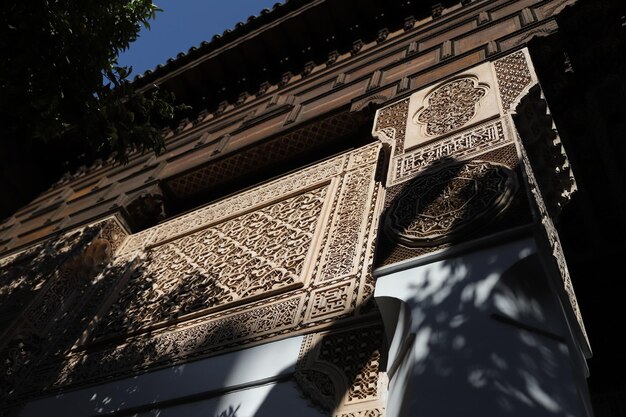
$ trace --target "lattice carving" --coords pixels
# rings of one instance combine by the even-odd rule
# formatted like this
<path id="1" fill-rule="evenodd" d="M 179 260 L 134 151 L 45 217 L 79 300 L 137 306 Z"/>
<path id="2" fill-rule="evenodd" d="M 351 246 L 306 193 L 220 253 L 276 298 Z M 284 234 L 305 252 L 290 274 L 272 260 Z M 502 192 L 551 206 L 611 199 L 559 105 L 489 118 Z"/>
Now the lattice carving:
<path id="1" fill-rule="evenodd" d="M 503 108 L 505 112 L 509 112 L 516 101 L 525 90 L 529 87 L 532 82 L 532 76 L 524 52 L 518 51 L 494 62 L 494 66 L 499 86 Z"/>
<path id="2" fill-rule="evenodd" d="M 335 386 L 331 378 L 326 374 L 320 371 L 307 369 L 298 371 L 294 374 L 294 378 L 302 393 L 316 406 L 326 412 L 332 412 L 336 403 L 336 397 L 337 395 Z"/>
<path id="3" fill-rule="evenodd" d="M 383 336 L 382 327 L 376 327 L 364 328 L 346 332 L 325 335 L 321 341 L 317 360 L 331 364 L 342 371 L 349 385 L 346 401 L 348 403 L 377 398 L 380 394 L 378 388 L 381 352 Z"/>
<path id="4" fill-rule="evenodd" d="M 325 197 L 326 187 L 321 187 L 216 225 L 157 247 L 151 251 L 142 269 L 135 273 L 101 324 L 101 332 L 120 332 L 134 330 L 215 306 L 223 307 L 229 303 L 282 288 L 301 281 L 300 275 L 318 220 Z"/>
<path id="5" fill-rule="evenodd" d="M 493 149 L 513 142 L 505 136 L 502 121 L 497 121 L 482 125 L 470 131 L 438 141 L 430 145 L 402 155 L 394 160 L 394 184 L 414 176 L 425 170 L 434 166 L 439 163 L 446 162 L 451 158 L 459 160 L 468 159 Z"/>
<path id="6" fill-rule="evenodd" d="M 408 117 L 409 105 L 410 99 L 408 98 L 392 104 L 379 110 L 374 130 L 375 132 L 382 131 L 388 136 L 392 133 L 396 143 L 396 153 L 398 154 L 403 152 L 404 148 L 404 143 L 406 131 L 406 125 Z"/>
<path id="7" fill-rule="evenodd" d="M 424 133 L 428 136 L 439 136 L 460 128 L 470 122 L 476 114 L 481 99 L 486 96 L 489 90 L 487 86 L 479 83 L 477 78 L 468 76 L 450 81 L 435 89 L 426 96 L 424 107 L 417 112 L 413 117 L 414 122 L 423 126 Z"/>
<path id="8" fill-rule="evenodd" d="M 358 124 L 352 113 L 340 113 L 314 124 L 279 137 L 270 141 L 226 157 L 207 166 L 171 180 L 167 184 L 177 198 L 182 198 L 219 185 L 223 183 L 228 179 L 238 178 L 257 169 L 262 168 L 270 163 L 275 163 L 314 148 L 319 148 L 322 144 L 330 142 L 341 136 L 354 132 L 358 129 Z"/>
<path id="9" fill-rule="evenodd" d="M 452 164 L 430 174 L 418 178 L 410 183 L 395 200 L 388 213 L 385 222 L 386 230 L 392 238 L 407 246 L 430 246 L 449 241 L 463 232 L 467 232 L 500 212 L 511 202 L 517 187 L 514 173 L 506 167 L 488 162 L 473 161 L 460 164 Z"/>
<path id="10" fill-rule="evenodd" d="M 384 334 L 381 325 L 372 325 L 351 330 L 320 335 L 310 335 L 305 338 L 297 366 L 296 381 L 303 392 L 315 404 L 327 411 L 333 410 L 333 415 L 340 415 L 342 410 L 348 407 L 366 408 L 364 411 L 354 411 L 359 415 L 366 410 L 374 410 L 382 397 L 383 382 L 381 378 L 380 369 L 381 354 Z"/>
<path id="11" fill-rule="evenodd" d="M 326 280 L 350 274 L 355 269 L 360 243 L 361 228 L 364 213 L 371 195 L 370 186 L 374 172 L 373 166 L 348 173 L 345 178 L 341 205 L 338 212 L 333 236 L 326 255 L 325 266 L 320 280 Z"/>
<path id="12" fill-rule="evenodd" d="M 176 218 L 152 228 L 129 237 L 121 249 L 119 254 L 129 254 L 145 247 L 162 241 L 171 239 L 186 233 L 194 231 L 227 217 L 236 215 L 259 205 L 273 201 L 282 196 L 287 195 L 323 182 L 340 173 L 345 163 L 345 156 L 340 156 L 324 162 L 289 176 L 258 187 L 185 215 Z"/>

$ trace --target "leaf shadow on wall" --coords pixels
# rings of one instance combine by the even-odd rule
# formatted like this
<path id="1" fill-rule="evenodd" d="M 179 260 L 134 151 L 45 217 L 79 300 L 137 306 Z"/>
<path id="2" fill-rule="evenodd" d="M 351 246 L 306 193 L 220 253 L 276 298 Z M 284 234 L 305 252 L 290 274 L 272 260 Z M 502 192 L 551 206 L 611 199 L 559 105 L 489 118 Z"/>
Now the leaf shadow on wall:
<path id="1" fill-rule="evenodd" d="M 580 415 L 582 406 L 572 370 L 575 356 L 568 347 L 568 331 L 562 317 L 560 302 L 554 295 L 554 283 L 550 282 L 537 255 L 525 248 L 511 244 L 517 240 L 532 237 L 532 232 L 492 241 L 479 239 L 495 232 L 507 225 L 506 214 L 521 204 L 514 201 L 509 207 L 474 225 L 460 212 L 448 228 L 449 240 L 437 245 L 410 247 L 390 236 L 388 225 L 381 224 L 380 239 L 376 261 L 380 264 L 391 264 L 401 259 L 430 254 L 419 266 L 398 272 L 402 278 L 404 303 L 410 315 L 411 351 L 403 360 L 408 374 L 406 381 L 399 384 L 407 393 L 402 404 L 390 406 L 401 415 L 411 415 L 419 410 L 420 415 L 454 416 L 473 415 L 498 416 L 509 415 L 558 416 Z M 416 190 L 417 195 L 426 196 L 403 223 L 412 228 L 426 209 L 428 216 L 431 212 L 429 205 L 450 197 L 446 190 L 457 188 L 457 196 L 479 195 L 481 190 L 459 188 L 444 180 L 426 192 Z M 428 168 L 419 177 L 403 183 L 403 190 L 396 190 L 395 198 L 406 196 L 405 189 L 424 186 L 423 176 L 437 175 L 444 163 L 461 173 L 462 163 L 449 158 Z M 395 200 L 385 208 L 381 222 L 389 221 L 390 212 L 399 201 Z M 480 182 L 467 181 L 465 187 L 481 187 Z M 519 189 L 516 198 L 523 198 L 524 191 Z M 512 169 L 519 177 L 520 167 L 516 166 Z M 454 180 L 455 175 L 453 171 L 447 178 Z"/>

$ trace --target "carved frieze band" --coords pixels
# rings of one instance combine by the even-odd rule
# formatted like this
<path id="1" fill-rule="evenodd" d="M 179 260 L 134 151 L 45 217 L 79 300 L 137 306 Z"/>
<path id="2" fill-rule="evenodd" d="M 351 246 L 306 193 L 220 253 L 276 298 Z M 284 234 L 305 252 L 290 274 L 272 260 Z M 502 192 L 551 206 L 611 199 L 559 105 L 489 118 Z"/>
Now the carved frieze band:
<path id="1" fill-rule="evenodd" d="M 78 382 L 87 382 L 107 376 L 154 367 L 159 365 L 172 363 L 210 352 L 228 345 L 239 345 L 247 339 L 261 339 L 269 333 L 276 333 L 295 327 L 298 309 L 301 303 L 301 297 L 293 297 L 280 302 L 262 306 L 237 314 L 214 320 L 198 320 L 178 329 L 160 332 L 150 337 L 135 337 L 116 347 L 88 353 L 81 352 L 68 358 L 66 363 L 54 385 L 60 386 Z"/>
<path id="2" fill-rule="evenodd" d="M 463 160 L 475 157 L 490 150 L 504 146 L 513 142 L 512 138 L 506 137 L 502 120 L 497 120 L 482 125 L 470 130 L 448 138 L 437 141 L 427 146 L 421 147 L 412 152 L 403 154 L 393 159 L 394 169 L 392 173 L 393 178 L 390 185 L 394 185 L 412 178 L 419 173 L 440 163 L 448 163 L 452 157 L 456 160 Z"/>

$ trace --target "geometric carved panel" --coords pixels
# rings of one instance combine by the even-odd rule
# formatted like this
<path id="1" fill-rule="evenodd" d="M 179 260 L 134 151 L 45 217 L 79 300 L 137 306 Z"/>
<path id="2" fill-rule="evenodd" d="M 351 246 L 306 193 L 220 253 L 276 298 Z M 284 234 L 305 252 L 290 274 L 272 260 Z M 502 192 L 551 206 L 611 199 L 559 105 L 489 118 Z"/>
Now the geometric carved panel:
<path id="1" fill-rule="evenodd" d="M 385 230 L 391 238 L 408 247 L 432 246 L 450 241 L 460 235 L 465 234 L 492 218 L 510 203 L 517 188 L 514 172 L 504 166 L 488 162 L 475 160 L 470 162 L 450 164 L 434 172 L 420 176 L 408 183 L 389 209 L 385 221 Z"/>
<path id="2" fill-rule="evenodd" d="M 316 189 L 239 216 L 153 248 L 141 266 L 133 275 L 99 325 L 99 336 L 109 333 L 124 333 L 216 307 L 223 308 L 231 303 L 259 295 L 267 295 L 302 282 L 301 272 L 316 228 L 326 194 L 326 186 Z"/>
<path id="3" fill-rule="evenodd" d="M 366 327 L 355 328 L 345 331 L 308 335 L 303 342 L 295 376 L 296 381 L 301 391 L 317 406 L 327 412 L 332 412 L 332 416 L 349 415 L 362 416 L 381 415 L 384 407 L 385 378 L 381 368 L 384 334 L 381 324 L 371 324 Z"/>
<path id="4" fill-rule="evenodd" d="M 502 106 L 505 112 L 509 112 L 512 106 L 516 104 L 518 99 L 529 87 L 534 80 L 524 51 L 518 51 L 509 55 L 494 62 L 494 69 L 496 73 L 500 91 Z"/>
<path id="5" fill-rule="evenodd" d="M 221 200 L 138 233 L 109 242 L 108 248 L 119 245 L 114 258 L 97 278 L 85 274 L 83 286 L 74 288 L 77 295 L 63 301 L 65 321 L 50 328 L 58 337 L 45 347 L 55 352 L 54 361 L 33 364 L 33 373 L 19 381 L 24 398 L 129 376 L 157 368 L 296 334 L 309 333 L 329 328 L 336 320 L 356 316 L 366 321 L 376 314 L 375 309 L 360 309 L 360 304 L 373 290 L 371 271 L 374 241 L 382 195 L 375 175 L 381 144 L 370 144 Z M 363 387 L 354 392 L 359 412 L 366 410 L 358 400 L 359 396 L 371 397 L 373 380 L 378 359 L 375 355 L 363 363 L 369 368 L 362 376 L 354 365 L 343 370 Z"/>

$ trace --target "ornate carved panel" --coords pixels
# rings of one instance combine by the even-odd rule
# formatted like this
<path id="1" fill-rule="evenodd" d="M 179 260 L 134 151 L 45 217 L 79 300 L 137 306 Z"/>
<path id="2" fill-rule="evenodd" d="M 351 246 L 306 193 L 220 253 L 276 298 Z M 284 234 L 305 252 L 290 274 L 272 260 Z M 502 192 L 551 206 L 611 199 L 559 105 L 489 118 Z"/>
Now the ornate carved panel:
<path id="1" fill-rule="evenodd" d="M 295 379 L 304 395 L 316 405 L 334 416 L 351 415 L 365 416 L 374 415 L 383 415 L 386 384 L 386 378 L 381 369 L 381 354 L 383 347 L 384 333 L 381 325 L 371 325 L 346 331 L 308 335 L 303 342 L 295 376 Z"/>
<path id="2" fill-rule="evenodd" d="M 486 221 L 502 210 L 510 203 L 517 188 L 517 184 L 514 172 L 504 166 L 482 161 L 474 161 L 466 163 L 451 164 L 429 174 L 422 176 L 410 183 L 396 199 L 388 211 L 385 223 L 385 230 L 392 238 L 407 246 L 427 246 L 440 244 L 446 242 Z"/>
<path id="3" fill-rule="evenodd" d="M 376 310 L 358 308 L 372 290 L 371 266 L 381 192 L 375 176 L 381 145 L 373 144 L 350 152 L 156 226 L 126 238 L 117 251 L 114 261 L 96 280 L 97 284 L 80 298 L 74 298 L 68 308 L 81 312 L 67 326 L 66 341 L 56 343 L 55 363 L 39 362 L 35 371 L 44 382 L 23 385 L 48 392 L 129 375 L 275 338 L 328 327 L 338 319 L 356 315 L 371 316 Z"/>
<path id="4" fill-rule="evenodd" d="M 504 112 L 514 111 L 514 107 L 522 94 L 530 88 L 534 81 L 526 54 L 524 49 L 511 54 L 494 62 L 494 67 L 500 91 L 500 97 Z"/>
<path id="5" fill-rule="evenodd" d="M 495 78 L 490 63 L 484 63 L 448 80 L 442 82 L 432 87 L 421 90 L 411 95 L 409 105 L 409 116 L 406 122 L 406 135 L 403 148 L 408 149 L 427 143 L 433 139 L 449 134 L 499 115 Z"/>
<path id="6" fill-rule="evenodd" d="M 105 333 L 131 331 L 213 307 L 225 308 L 232 302 L 275 291 L 303 281 L 302 270 L 320 215 L 325 198 L 327 187 L 321 187 L 249 213 L 241 215 L 195 233 L 177 239 L 151 249 L 142 267 L 135 272 L 101 323 L 100 332 Z"/>
<path id="7" fill-rule="evenodd" d="M 111 247 L 112 254 L 115 254 L 122 245 L 129 234 L 126 230 L 115 217 L 113 217 L 108 219 L 97 223 L 93 226 L 97 225 L 100 229 L 100 237 L 108 241 Z"/>
<path id="8" fill-rule="evenodd" d="M 551 251 L 552 260 L 556 267 L 563 281 L 563 288 L 567 296 L 585 342 L 589 347 L 589 341 L 584 324 L 571 279 L 558 233 L 550 215 L 541 192 L 536 178 L 531 166 L 526 150 L 522 147 L 521 151 L 523 166 L 528 182 L 528 187 L 533 197 L 534 203 L 537 209 L 539 219 L 543 227 L 545 239 Z"/>
<path id="9" fill-rule="evenodd" d="M 362 215 L 366 207 L 372 192 L 370 186 L 375 167 L 371 166 L 347 174 L 344 180 L 342 199 L 336 215 L 335 230 L 326 254 L 321 280 L 326 280 L 347 275 L 355 272 L 356 262 L 361 245 L 363 232 L 362 224 L 365 220 Z"/>
<path id="10" fill-rule="evenodd" d="M 413 116 L 413 121 L 421 125 L 426 136 L 439 136 L 448 133 L 465 125 L 476 116 L 479 104 L 488 91 L 488 87 L 479 83 L 477 77 L 463 77 L 449 82 L 435 89 L 426 96 L 424 107 Z"/>
<path id="11" fill-rule="evenodd" d="M 375 123 L 373 130 L 373 135 L 378 137 L 382 140 L 385 139 L 394 143 L 396 155 L 404 152 L 404 145 L 409 108 L 410 99 L 407 98 L 380 109 L 377 112 Z"/>
<path id="12" fill-rule="evenodd" d="M 5 265 L 8 276 L 15 274 L 26 278 L 16 280 L 18 287 L 9 287 L 8 295 L 18 304 L 12 314 L 15 319 L 5 330 L 0 343 L 0 354 L 9 359 L 0 364 L 1 371 L 0 386 L 0 404 L 7 404 L 18 399 L 30 390 L 35 391 L 41 389 L 45 383 L 41 379 L 37 370 L 43 362 L 54 372 L 52 364 L 58 356 L 71 348 L 77 336 L 73 331 L 74 318 L 84 312 L 81 308 L 85 296 L 100 284 L 95 279 L 103 265 L 109 261 L 111 254 L 109 242 L 99 237 L 103 224 L 95 227 L 89 227 L 66 234 L 59 239 L 46 242 L 24 252 L 14 259 L 13 263 Z M 21 260 L 27 262 L 28 268 L 24 269 L 20 267 Z M 8 288 L 3 286 L 3 292 Z"/>

